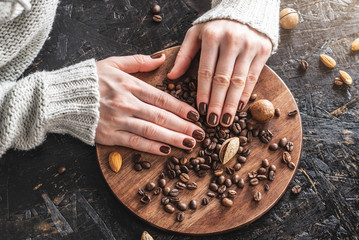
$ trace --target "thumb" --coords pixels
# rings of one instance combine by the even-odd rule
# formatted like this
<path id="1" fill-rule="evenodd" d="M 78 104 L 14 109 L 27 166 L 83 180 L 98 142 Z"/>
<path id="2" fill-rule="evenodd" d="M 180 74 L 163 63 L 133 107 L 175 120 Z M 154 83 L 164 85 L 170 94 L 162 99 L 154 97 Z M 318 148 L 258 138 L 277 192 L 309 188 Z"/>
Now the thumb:
<path id="1" fill-rule="evenodd" d="M 161 53 L 155 53 L 150 56 L 148 55 L 135 55 L 127 56 L 115 57 L 111 57 L 110 59 L 114 67 L 115 67 L 127 73 L 146 72 L 148 72 L 154 70 L 164 63 L 164 62 L 166 58 L 165 54 Z"/>

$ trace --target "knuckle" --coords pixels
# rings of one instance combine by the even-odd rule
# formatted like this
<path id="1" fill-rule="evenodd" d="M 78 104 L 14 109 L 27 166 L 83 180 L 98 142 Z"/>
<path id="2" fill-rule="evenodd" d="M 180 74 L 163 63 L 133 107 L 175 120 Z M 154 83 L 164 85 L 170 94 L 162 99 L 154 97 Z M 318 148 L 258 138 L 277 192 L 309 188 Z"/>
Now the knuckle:
<path id="1" fill-rule="evenodd" d="M 144 55 L 137 54 L 132 56 L 135 61 L 139 66 L 139 71 L 141 71 L 141 68 L 145 63 Z"/>
<path id="2" fill-rule="evenodd" d="M 213 72 L 211 70 L 207 69 L 200 69 L 198 73 L 198 77 L 204 79 L 211 79 L 213 75 Z"/>
<path id="3" fill-rule="evenodd" d="M 129 138 L 128 145 L 131 148 L 138 148 L 139 144 L 140 146 L 141 141 L 141 137 L 137 135 L 133 135 Z"/>
<path id="4" fill-rule="evenodd" d="M 240 37 L 238 33 L 230 31 L 228 31 L 225 33 L 225 37 L 229 44 L 231 45 L 238 46 L 240 42 Z"/>
<path id="5" fill-rule="evenodd" d="M 216 74 L 213 79 L 214 84 L 221 86 L 229 86 L 230 82 L 230 77 L 228 75 L 222 74 Z"/>
<path id="6" fill-rule="evenodd" d="M 244 87 L 246 82 L 245 77 L 237 76 L 233 76 L 231 80 L 231 83 L 236 87 Z"/>
<path id="7" fill-rule="evenodd" d="M 248 74 L 247 79 L 248 84 L 251 84 L 252 85 L 256 83 L 257 82 L 257 78 L 258 78 L 256 75 L 252 74 Z"/>
<path id="8" fill-rule="evenodd" d="M 145 138 L 149 138 L 151 139 L 155 136 L 156 130 L 154 126 L 152 125 L 147 125 L 146 127 L 145 125 L 143 132 L 143 136 L 147 137 Z"/>
<path id="9" fill-rule="evenodd" d="M 158 94 L 155 98 L 155 102 L 154 100 L 155 105 L 162 108 L 167 105 L 168 105 L 169 100 L 168 95 L 167 97 L 164 93 L 160 93 L 162 94 Z"/>
<path id="10" fill-rule="evenodd" d="M 241 98 L 244 100 L 246 100 L 243 102 L 247 102 L 245 101 L 248 100 L 250 97 L 251 93 L 247 91 L 244 91 L 242 94 Z"/>
<path id="11" fill-rule="evenodd" d="M 187 58 L 190 60 L 192 60 L 192 59 L 189 55 L 185 54 L 182 48 L 181 47 L 177 55 L 178 57 Z"/>
<path id="12" fill-rule="evenodd" d="M 208 40 L 216 41 L 218 37 L 218 35 L 216 31 L 212 29 L 208 28 L 207 27 L 204 31 L 204 37 Z"/>
<path id="13" fill-rule="evenodd" d="M 261 55 L 268 56 L 270 55 L 272 49 L 270 45 L 268 43 L 264 43 L 263 45 L 262 43 L 259 50 Z"/>
<path id="14" fill-rule="evenodd" d="M 168 114 L 165 112 L 160 111 L 157 115 L 156 118 L 156 122 L 158 125 L 165 126 L 168 120 Z"/>
<path id="15" fill-rule="evenodd" d="M 235 112 L 238 106 L 238 103 L 230 102 L 228 102 L 224 105 L 227 105 L 225 107 L 229 109 L 229 112 Z"/>

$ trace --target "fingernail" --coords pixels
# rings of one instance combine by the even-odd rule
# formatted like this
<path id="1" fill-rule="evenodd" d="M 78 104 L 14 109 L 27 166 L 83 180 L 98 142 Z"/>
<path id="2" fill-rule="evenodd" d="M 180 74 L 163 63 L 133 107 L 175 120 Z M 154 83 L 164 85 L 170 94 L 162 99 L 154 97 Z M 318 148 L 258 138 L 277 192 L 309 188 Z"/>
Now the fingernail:
<path id="1" fill-rule="evenodd" d="M 194 122 L 198 121 L 199 117 L 199 114 L 197 112 L 193 111 L 189 111 L 187 115 L 187 118 Z"/>
<path id="2" fill-rule="evenodd" d="M 212 113 L 209 115 L 208 122 L 209 124 L 214 126 L 217 125 L 218 117 L 218 115 L 214 113 Z"/>
<path id="3" fill-rule="evenodd" d="M 239 102 L 238 111 L 241 111 L 244 105 L 244 102 L 242 101 Z"/>
<path id="4" fill-rule="evenodd" d="M 199 141 L 203 140 L 205 136 L 204 132 L 200 130 L 195 130 L 194 132 L 193 130 L 192 137 Z"/>
<path id="5" fill-rule="evenodd" d="M 200 115 L 206 115 L 207 113 L 207 104 L 202 102 L 202 103 L 199 104 L 199 111 Z"/>
<path id="6" fill-rule="evenodd" d="M 193 148 L 195 144 L 195 141 L 194 140 L 189 138 L 185 138 L 183 141 L 183 146 L 190 148 Z"/>
<path id="7" fill-rule="evenodd" d="M 170 147 L 166 146 L 161 146 L 160 149 L 161 152 L 167 154 L 170 152 Z"/>
<path id="8" fill-rule="evenodd" d="M 230 123 L 231 119 L 231 115 L 228 113 L 227 113 L 223 115 L 222 119 L 222 123 L 226 125 L 228 125 Z"/>
<path id="9" fill-rule="evenodd" d="M 157 59 L 162 57 L 162 53 L 155 53 L 149 56 L 153 59 Z"/>

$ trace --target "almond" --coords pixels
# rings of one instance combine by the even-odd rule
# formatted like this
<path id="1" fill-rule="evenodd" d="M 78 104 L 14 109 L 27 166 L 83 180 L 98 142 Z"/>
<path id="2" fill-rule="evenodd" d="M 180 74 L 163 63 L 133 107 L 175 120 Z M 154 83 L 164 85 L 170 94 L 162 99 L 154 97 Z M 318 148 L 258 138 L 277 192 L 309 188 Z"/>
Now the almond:
<path id="1" fill-rule="evenodd" d="M 350 85 L 354 82 L 353 81 L 350 75 L 344 71 L 341 71 L 340 69 L 339 73 L 341 77 L 341 78 L 345 84 Z"/>
<path id="2" fill-rule="evenodd" d="M 336 61 L 331 57 L 327 55 L 323 54 L 321 54 L 320 57 L 320 59 L 325 66 L 329 68 L 334 68 L 336 65 Z"/>
<path id="3" fill-rule="evenodd" d="M 359 49 L 359 38 L 358 38 L 354 40 L 352 44 L 352 50 L 354 51 L 358 51 Z"/>
<path id="4" fill-rule="evenodd" d="M 219 157 L 223 165 L 225 164 L 234 157 L 238 150 L 240 145 L 240 142 L 238 137 L 233 137 L 228 139 L 223 143 L 219 153 Z"/>
<path id="5" fill-rule="evenodd" d="M 116 152 L 111 152 L 109 156 L 109 164 L 112 170 L 116 173 L 119 171 L 122 165 L 122 155 L 121 157 L 120 153 Z"/>

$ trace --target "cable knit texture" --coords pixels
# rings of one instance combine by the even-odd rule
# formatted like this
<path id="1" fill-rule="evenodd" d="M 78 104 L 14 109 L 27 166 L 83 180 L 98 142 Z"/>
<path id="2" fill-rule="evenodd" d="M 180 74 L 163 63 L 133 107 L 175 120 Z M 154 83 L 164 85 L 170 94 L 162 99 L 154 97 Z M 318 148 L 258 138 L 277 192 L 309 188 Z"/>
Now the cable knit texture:
<path id="1" fill-rule="evenodd" d="M 10 4 L 3 2 L 1 13 L 7 13 L 7 17 L 0 18 L 0 157 L 9 147 L 23 150 L 32 149 L 43 142 L 48 132 L 70 134 L 89 144 L 93 145 L 97 123 L 99 118 L 99 102 L 98 79 L 95 61 L 89 60 L 52 72 L 38 72 L 16 81 L 31 63 L 42 47 L 50 32 L 56 11 L 58 0 L 32 0 L 31 5 L 23 0 L 17 0 L 23 4 L 21 5 L 14 0 Z M 31 6 L 31 10 L 27 12 L 22 9 L 23 5 L 27 7 Z"/>
<path id="2" fill-rule="evenodd" d="M 275 52 L 277 48 L 278 44 L 279 30 L 279 12 L 280 0 L 214 0 L 212 2 L 212 9 L 207 12 L 196 20 L 193 24 L 197 24 L 206 22 L 211 20 L 218 19 L 228 19 L 240 22 L 246 24 L 269 37 L 271 39 L 273 46 L 273 52 Z"/>

